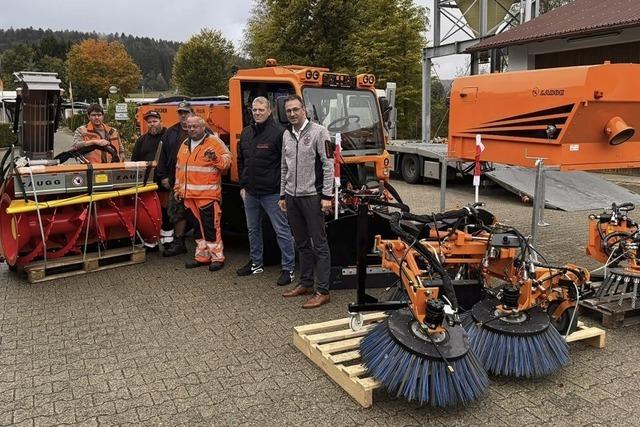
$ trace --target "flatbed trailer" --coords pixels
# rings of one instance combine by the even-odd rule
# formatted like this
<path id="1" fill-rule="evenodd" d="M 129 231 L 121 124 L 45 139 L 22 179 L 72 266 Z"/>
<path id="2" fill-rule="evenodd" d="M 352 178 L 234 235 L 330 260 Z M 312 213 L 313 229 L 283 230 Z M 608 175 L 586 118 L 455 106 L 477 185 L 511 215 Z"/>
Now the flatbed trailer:
<path id="1" fill-rule="evenodd" d="M 446 143 L 423 143 L 419 141 L 405 140 L 393 140 L 388 144 L 386 148 L 390 155 L 390 163 L 394 172 L 401 176 L 404 181 L 413 184 L 421 182 L 423 178 L 439 181 L 442 175 L 441 165 L 446 157 L 448 147 Z M 448 166 L 458 172 L 465 172 L 471 163 L 461 163 L 457 159 L 447 160 Z M 447 174 L 447 176 L 456 176 L 452 175 Z"/>

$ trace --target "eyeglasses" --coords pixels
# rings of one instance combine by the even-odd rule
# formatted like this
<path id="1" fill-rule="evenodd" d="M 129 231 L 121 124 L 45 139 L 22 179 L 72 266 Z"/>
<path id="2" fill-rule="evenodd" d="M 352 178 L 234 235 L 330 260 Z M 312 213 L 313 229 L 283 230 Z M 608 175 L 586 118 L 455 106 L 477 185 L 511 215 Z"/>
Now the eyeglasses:
<path id="1" fill-rule="evenodd" d="M 186 125 L 187 129 L 191 129 L 204 128 L 204 126 L 200 125 Z"/>
<path id="2" fill-rule="evenodd" d="M 294 107 L 296 108 L 286 109 L 286 113 L 289 114 L 294 114 L 299 112 L 299 111 L 303 109 L 299 107 Z"/>

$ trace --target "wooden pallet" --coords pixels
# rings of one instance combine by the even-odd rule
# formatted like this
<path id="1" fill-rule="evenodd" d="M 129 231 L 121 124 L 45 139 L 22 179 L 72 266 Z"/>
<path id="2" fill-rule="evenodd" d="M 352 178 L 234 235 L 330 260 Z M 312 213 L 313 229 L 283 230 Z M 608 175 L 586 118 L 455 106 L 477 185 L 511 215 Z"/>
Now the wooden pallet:
<path id="1" fill-rule="evenodd" d="M 620 300 L 606 301 L 593 298 L 580 301 L 580 308 L 581 312 L 591 314 L 596 316 L 600 319 L 603 326 L 614 329 L 623 326 L 634 325 L 640 323 L 640 307 L 632 307 L 632 302 L 630 298 L 623 299 L 621 304 Z"/>
<path id="2" fill-rule="evenodd" d="M 364 314 L 364 326 L 357 332 L 352 331 L 349 326 L 349 318 L 302 326 L 294 327 L 293 342 L 298 349 L 317 365 L 335 382 L 365 409 L 373 405 L 372 393 L 374 389 L 378 388 L 382 385 L 369 376 L 367 371 L 362 365 L 358 349 L 362 338 L 377 322 L 387 317 L 383 312 Z"/>
<path id="3" fill-rule="evenodd" d="M 594 347 L 599 348 L 604 348 L 606 343 L 606 332 L 602 329 L 595 327 L 591 327 L 585 326 L 583 322 L 578 321 L 577 330 L 573 332 L 566 337 L 566 342 L 570 343 L 572 342 L 583 341 L 587 344 Z"/>
<path id="4" fill-rule="evenodd" d="M 370 376 L 362 363 L 358 349 L 363 336 L 378 322 L 386 319 L 386 313 L 378 312 L 364 315 L 364 325 L 359 331 L 353 332 L 349 326 L 349 318 L 345 318 L 326 322 L 294 327 L 293 342 L 296 347 L 322 370 L 347 393 L 363 407 L 367 408 L 373 405 L 373 391 L 382 386 L 379 382 Z M 604 330 L 594 327 L 586 327 L 582 322 L 578 322 L 578 329 L 567 337 L 566 342 L 584 341 L 589 345 L 599 348 L 604 348 L 606 334 Z"/>
<path id="5" fill-rule="evenodd" d="M 85 274 L 89 272 L 98 271 L 136 264 L 144 262 L 146 258 L 145 249 L 139 246 L 133 247 L 127 247 L 107 250 L 100 253 L 87 253 L 83 260 L 83 255 L 68 256 L 53 260 L 48 260 L 45 265 L 45 261 L 37 261 L 24 266 L 24 270 L 30 283 L 36 283 Z"/>

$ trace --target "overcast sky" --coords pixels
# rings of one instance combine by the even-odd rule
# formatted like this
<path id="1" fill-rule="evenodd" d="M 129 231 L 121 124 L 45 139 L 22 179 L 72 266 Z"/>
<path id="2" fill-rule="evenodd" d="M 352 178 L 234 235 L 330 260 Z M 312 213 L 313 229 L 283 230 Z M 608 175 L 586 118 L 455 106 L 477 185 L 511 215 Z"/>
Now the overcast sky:
<path id="1" fill-rule="evenodd" d="M 78 0 L 4 0 L 0 17 L 0 29 L 31 27 L 58 30 L 95 31 L 101 33 L 123 33 L 184 42 L 202 28 L 207 27 L 219 29 L 240 50 L 245 24 L 255 0 L 149 0 L 145 1 L 127 0 L 104 0 L 100 1 Z M 464 63 L 459 60 L 438 60 L 437 71 L 441 78 L 451 78 Z M 432 8 L 433 0 L 416 0 L 416 4 Z"/>

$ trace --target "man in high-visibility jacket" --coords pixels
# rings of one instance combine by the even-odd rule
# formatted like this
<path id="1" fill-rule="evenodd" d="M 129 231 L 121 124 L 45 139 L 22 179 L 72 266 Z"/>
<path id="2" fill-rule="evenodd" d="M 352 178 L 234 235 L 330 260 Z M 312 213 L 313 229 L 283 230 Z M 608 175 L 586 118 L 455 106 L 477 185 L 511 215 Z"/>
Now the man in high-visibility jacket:
<path id="1" fill-rule="evenodd" d="M 113 161 L 124 161 L 122 154 L 122 146 L 119 135 L 117 130 L 107 125 L 103 122 L 104 118 L 104 109 L 98 104 L 91 104 L 87 109 L 87 113 L 89 120 L 88 124 L 77 128 L 74 135 L 72 148 L 82 153 L 87 160 L 91 163 L 109 163 Z"/>
<path id="2" fill-rule="evenodd" d="M 180 147 L 177 155 L 176 174 L 174 193 L 177 200 L 183 200 L 185 207 L 191 211 L 199 223 L 199 235 L 196 239 L 196 248 L 194 260 L 187 262 L 185 268 L 191 268 L 208 265 L 210 271 L 220 270 L 224 265 L 223 245 L 220 226 L 221 214 L 221 173 L 230 167 L 231 161 L 231 155 L 224 143 L 219 138 L 205 133 L 205 123 L 203 119 L 195 115 L 186 120 L 189 136 Z"/>

